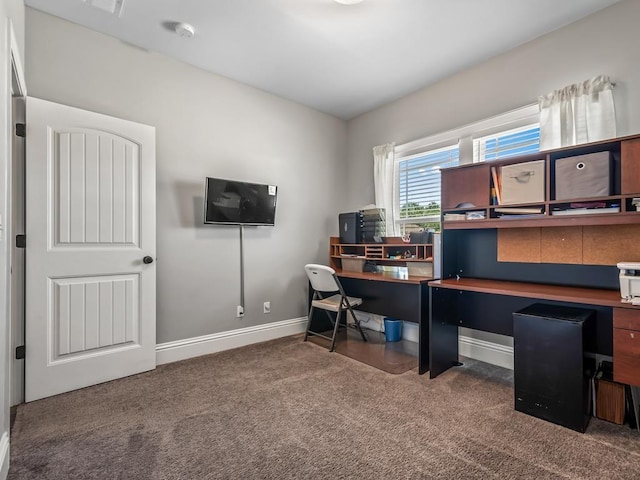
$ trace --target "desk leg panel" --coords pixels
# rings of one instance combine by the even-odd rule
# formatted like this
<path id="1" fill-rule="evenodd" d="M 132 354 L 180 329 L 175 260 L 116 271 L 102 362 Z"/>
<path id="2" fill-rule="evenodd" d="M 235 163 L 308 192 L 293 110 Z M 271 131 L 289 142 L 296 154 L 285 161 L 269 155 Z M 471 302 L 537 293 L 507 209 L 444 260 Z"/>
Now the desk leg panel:
<path id="1" fill-rule="evenodd" d="M 455 322 L 458 314 L 457 310 L 458 290 L 430 287 L 429 350 L 429 362 L 430 378 L 434 378 L 445 371 L 458 362 L 458 328 Z"/>
<path id="2" fill-rule="evenodd" d="M 395 282 L 388 282 L 365 279 L 346 278 L 342 277 L 340 281 L 347 295 L 361 298 L 364 302 L 356 308 L 357 310 L 411 322 L 419 324 L 422 313 L 420 293 L 421 285 Z"/>
<path id="3" fill-rule="evenodd" d="M 430 312 L 428 306 L 429 305 L 430 289 L 425 283 L 420 286 L 420 306 L 419 337 L 418 360 L 418 373 L 423 374 L 429 371 L 430 353 L 429 336 L 429 322 Z"/>

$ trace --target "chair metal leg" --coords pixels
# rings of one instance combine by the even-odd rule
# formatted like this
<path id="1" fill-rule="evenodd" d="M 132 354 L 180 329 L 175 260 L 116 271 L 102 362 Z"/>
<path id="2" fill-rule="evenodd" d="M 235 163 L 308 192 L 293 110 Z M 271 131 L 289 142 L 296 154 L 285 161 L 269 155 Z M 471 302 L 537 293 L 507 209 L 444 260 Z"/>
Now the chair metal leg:
<path id="1" fill-rule="evenodd" d="M 314 310 L 313 301 L 322 298 L 317 291 L 314 291 L 311 304 L 309 311 L 307 324 L 306 326 L 305 335 L 303 341 L 307 341 L 309 334 L 311 334 L 323 337 L 329 339 L 329 337 L 323 335 L 317 332 L 310 331 L 311 324 L 312 322 L 312 318 Z M 332 327 L 334 326 L 333 320 L 330 314 L 325 309 L 324 311 L 328 318 Z"/>
<path id="2" fill-rule="evenodd" d="M 312 316 L 314 309 L 313 305 L 311 305 L 308 316 L 308 319 L 305 331 L 304 340 L 302 341 L 307 341 L 311 324 Z"/>
<path id="3" fill-rule="evenodd" d="M 330 352 L 334 351 L 337 333 L 340 324 L 340 320 L 342 311 L 342 307 L 341 306 L 338 310 L 334 327 L 334 331 L 333 336 L 331 341 Z"/>
<path id="4" fill-rule="evenodd" d="M 330 351 L 333 351 L 335 347 L 336 336 L 340 320 L 341 308 L 339 309 L 335 323 L 331 314 L 327 310 L 323 309 L 329 320 L 330 324 L 333 329 L 333 336 L 329 336 L 315 331 L 311 331 L 311 327 L 313 314 L 316 309 L 313 305 L 313 301 L 323 297 L 316 291 L 313 296 L 308 315 L 304 337 L 303 341 L 307 341 L 310 334 L 321 337 L 331 342 L 330 347 Z"/>

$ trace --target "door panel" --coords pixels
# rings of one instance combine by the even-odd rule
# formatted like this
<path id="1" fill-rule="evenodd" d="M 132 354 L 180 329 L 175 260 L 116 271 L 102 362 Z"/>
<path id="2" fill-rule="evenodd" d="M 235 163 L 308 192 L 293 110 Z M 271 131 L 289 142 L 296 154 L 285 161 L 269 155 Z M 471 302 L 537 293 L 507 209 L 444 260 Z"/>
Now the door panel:
<path id="1" fill-rule="evenodd" d="M 52 167 L 55 174 L 55 198 L 56 202 L 54 212 L 56 228 L 56 245 L 65 245 L 74 244 L 88 246 L 95 244 L 118 244 L 137 245 L 139 236 L 139 223 L 137 214 L 140 208 L 137 188 L 139 181 L 139 146 L 126 139 L 93 131 L 76 131 L 74 132 L 56 132 L 57 153 L 53 158 L 55 163 Z"/>
<path id="2" fill-rule="evenodd" d="M 51 280 L 52 309 L 49 313 L 50 328 L 56 333 L 52 350 L 52 363 L 71 354 L 119 345 L 128 344 L 132 347 L 139 347 L 140 331 L 140 323 L 138 299 L 139 295 L 139 275 L 120 275 L 115 276 L 68 278 Z"/>
<path id="3" fill-rule="evenodd" d="M 147 255 L 155 257 L 155 130 L 150 127 L 37 99 L 27 98 L 27 226 L 26 397 L 29 401 L 155 368 L 155 264 L 144 264 L 141 259 Z"/>

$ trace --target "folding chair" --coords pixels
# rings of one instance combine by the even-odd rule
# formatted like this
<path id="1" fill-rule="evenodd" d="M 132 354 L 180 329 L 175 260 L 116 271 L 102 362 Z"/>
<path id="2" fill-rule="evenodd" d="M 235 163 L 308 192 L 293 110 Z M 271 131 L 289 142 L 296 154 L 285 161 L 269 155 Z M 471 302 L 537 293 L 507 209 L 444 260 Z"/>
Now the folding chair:
<path id="1" fill-rule="evenodd" d="M 308 318 L 304 341 L 306 341 L 309 335 L 319 336 L 331 341 L 330 351 L 334 351 L 337 332 L 340 325 L 341 315 L 344 310 L 348 310 L 351 314 L 355 326 L 361 334 L 363 341 L 367 341 L 366 337 L 354 312 L 352 307 L 362 304 L 362 298 L 348 297 L 345 293 L 341 284 L 333 269 L 327 266 L 314 264 L 307 264 L 304 268 L 314 291 Z M 315 308 L 323 309 L 328 317 L 333 327 L 333 334 L 331 338 L 327 336 L 310 330 L 313 312 Z M 336 312 L 335 322 L 329 312 Z"/>

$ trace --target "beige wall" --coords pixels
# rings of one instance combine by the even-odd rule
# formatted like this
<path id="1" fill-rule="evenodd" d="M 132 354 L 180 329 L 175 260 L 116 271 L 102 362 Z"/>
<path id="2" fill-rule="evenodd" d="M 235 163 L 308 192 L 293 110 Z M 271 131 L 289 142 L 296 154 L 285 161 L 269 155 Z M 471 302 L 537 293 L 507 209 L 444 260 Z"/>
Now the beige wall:
<path id="1" fill-rule="evenodd" d="M 104 35 L 32 9 L 27 9 L 26 51 L 26 75 L 30 95 L 155 126 L 157 137 L 157 180 L 158 300 L 157 339 L 160 343 L 304 316 L 306 312 L 306 285 L 303 264 L 327 260 L 329 225 L 335 223 L 338 207 L 337 193 L 346 185 L 342 175 L 346 148 L 346 122 L 161 55 L 141 50 Z M 276 227 L 245 227 L 245 318 L 234 318 L 240 295 L 239 228 L 202 225 L 204 184 L 206 175 L 278 185 Z M 271 315 L 262 314 L 263 301 L 271 301 Z"/>
<path id="2" fill-rule="evenodd" d="M 616 82 L 615 95 L 618 131 L 620 135 L 640 133 L 640 64 L 638 50 L 640 43 L 640 0 L 627 0 L 561 29 L 546 35 L 392 103 L 351 120 L 348 124 L 348 179 L 351 186 L 344 210 L 374 201 L 372 146 L 390 142 L 400 144 L 459 127 L 526 105 L 537 102 L 537 97 L 558 88 L 602 74 L 608 75 Z"/>

